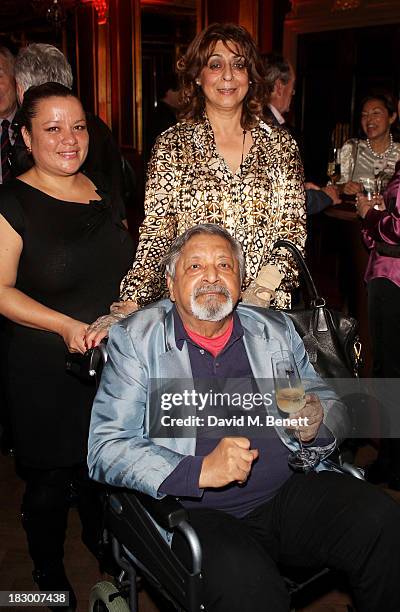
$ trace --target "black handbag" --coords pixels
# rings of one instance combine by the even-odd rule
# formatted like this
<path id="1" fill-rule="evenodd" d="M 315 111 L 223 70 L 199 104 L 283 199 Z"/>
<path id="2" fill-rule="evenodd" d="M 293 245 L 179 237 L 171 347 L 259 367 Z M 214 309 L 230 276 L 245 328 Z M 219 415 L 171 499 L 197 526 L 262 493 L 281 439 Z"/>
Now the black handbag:
<path id="1" fill-rule="evenodd" d="M 65 366 L 68 373 L 76 377 L 83 383 L 88 383 L 93 385 L 97 384 L 99 378 L 101 373 L 104 357 L 102 358 L 104 348 L 103 344 L 99 347 L 94 349 L 89 349 L 85 354 L 75 353 L 68 353 L 66 356 Z"/>
<path id="2" fill-rule="evenodd" d="M 296 329 L 303 341 L 310 360 L 316 371 L 324 378 L 346 378 L 357 376 L 361 360 L 361 345 L 358 333 L 358 324 L 355 319 L 340 312 L 334 311 L 327 308 L 324 298 L 319 296 L 310 272 L 301 253 L 295 245 L 287 240 L 279 240 L 274 244 L 273 249 L 284 248 L 290 252 L 294 259 L 301 275 L 310 301 L 309 309 L 289 310 L 283 310 L 292 320 Z"/>

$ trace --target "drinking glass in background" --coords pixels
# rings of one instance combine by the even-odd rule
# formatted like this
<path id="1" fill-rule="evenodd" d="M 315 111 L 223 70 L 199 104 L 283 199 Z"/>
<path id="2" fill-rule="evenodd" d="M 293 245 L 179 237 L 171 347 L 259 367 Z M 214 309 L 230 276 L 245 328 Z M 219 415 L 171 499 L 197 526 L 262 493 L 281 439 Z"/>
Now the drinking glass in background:
<path id="1" fill-rule="evenodd" d="M 340 149 L 334 148 L 330 150 L 328 158 L 327 171 L 327 175 L 329 179 L 328 185 L 329 184 L 334 186 L 339 179 L 341 175 L 340 158 Z"/>
<path id="2" fill-rule="evenodd" d="M 276 402 L 279 410 L 285 413 L 290 414 L 300 411 L 306 404 L 306 399 L 304 386 L 300 377 L 293 353 L 289 351 L 282 350 L 272 354 L 271 360 L 274 382 Z M 295 436 L 300 448 L 289 455 L 288 460 L 288 464 L 293 470 L 307 472 L 313 469 L 319 462 L 319 454 L 313 449 L 305 448 L 302 443 L 300 434 L 297 427 L 295 431 Z"/>
<path id="3" fill-rule="evenodd" d="M 374 180 L 370 177 L 360 178 L 360 182 L 363 188 L 363 194 L 367 196 L 367 200 L 373 204 L 373 208 L 377 210 L 382 210 L 384 207 L 382 195 L 382 174 L 380 173 L 375 176 Z"/>
<path id="4" fill-rule="evenodd" d="M 375 188 L 374 197 L 378 197 L 378 196 L 382 195 L 383 191 L 383 180 L 382 173 L 379 173 L 375 175 Z"/>
<path id="5" fill-rule="evenodd" d="M 368 201 L 372 201 L 377 188 L 376 185 L 376 180 L 369 177 L 360 177 L 359 182 L 360 180 L 361 186 L 362 184 L 364 194 L 367 196 Z"/>
<path id="6" fill-rule="evenodd" d="M 374 195 L 377 197 L 383 194 L 384 188 L 384 184 L 385 172 L 387 164 L 387 159 L 377 159 L 374 163 L 374 175 L 376 183 Z"/>

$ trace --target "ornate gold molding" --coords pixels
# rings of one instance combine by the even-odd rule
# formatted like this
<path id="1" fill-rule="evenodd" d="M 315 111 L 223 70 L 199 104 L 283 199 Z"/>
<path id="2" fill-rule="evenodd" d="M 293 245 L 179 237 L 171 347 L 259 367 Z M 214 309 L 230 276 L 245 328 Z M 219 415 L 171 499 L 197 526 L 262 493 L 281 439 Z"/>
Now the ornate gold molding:
<path id="1" fill-rule="evenodd" d="M 351 28 L 374 26 L 393 23 L 400 23 L 400 0 L 292 0 L 292 10 L 287 16 L 284 25 L 284 42 L 283 47 L 284 55 L 290 59 L 292 63 L 296 66 L 297 44 L 297 38 L 299 34 Z"/>
<path id="2" fill-rule="evenodd" d="M 332 9 L 333 12 L 338 11 L 345 11 L 352 10 L 356 9 L 360 7 L 361 1 L 359 0 L 334 0 L 333 4 Z"/>

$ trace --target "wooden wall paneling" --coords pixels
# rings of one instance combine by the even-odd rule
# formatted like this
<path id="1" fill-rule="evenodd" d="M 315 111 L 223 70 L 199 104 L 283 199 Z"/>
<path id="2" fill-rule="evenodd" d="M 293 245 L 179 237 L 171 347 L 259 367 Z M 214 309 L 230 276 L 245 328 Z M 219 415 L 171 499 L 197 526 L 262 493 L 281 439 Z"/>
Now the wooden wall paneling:
<path id="1" fill-rule="evenodd" d="M 97 55 L 96 53 L 97 67 L 97 114 L 107 125 L 111 126 L 111 87 L 110 64 L 109 26 L 109 21 L 108 22 L 97 26 L 96 31 Z"/>
<path id="2" fill-rule="evenodd" d="M 198 33 L 205 27 L 208 22 L 207 15 L 207 0 L 196 0 L 196 29 Z"/>
<path id="3" fill-rule="evenodd" d="M 121 50 L 121 46 L 120 42 L 124 32 L 120 32 L 120 17 L 118 9 L 118 3 L 113 0 L 110 4 L 109 12 L 110 30 L 110 84 L 111 106 L 111 122 L 113 132 L 119 143 L 121 142 L 121 76 L 120 72 Z M 127 63 L 130 58 L 126 58 Z"/>
<path id="4" fill-rule="evenodd" d="M 140 0 L 112 0 L 110 5 L 111 57 L 112 74 L 111 78 L 112 92 L 111 90 L 113 128 L 119 142 L 122 151 L 131 162 L 134 154 L 141 155 L 143 148 L 142 123 L 142 86 L 141 63 Z"/>
<path id="5" fill-rule="evenodd" d="M 197 0 L 197 30 L 199 31 L 210 24 L 216 22 L 230 22 L 239 24 L 245 27 L 250 33 L 256 42 L 260 44 L 262 51 L 268 51 L 272 49 L 273 29 L 273 11 L 276 0 L 220 0 L 216 3 L 215 0 Z"/>
<path id="6" fill-rule="evenodd" d="M 113 129 L 122 149 L 131 151 L 135 148 L 137 128 L 135 118 L 136 99 L 135 98 L 133 44 L 134 34 L 132 8 L 131 3 L 118 0 L 112 0 L 110 8 L 110 48 L 111 82 L 112 118 Z"/>
<path id="7" fill-rule="evenodd" d="M 143 135 L 142 126 L 143 122 L 142 103 L 142 70 L 141 57 L 142 53 L 141 44 L 141 15 L 140 0 L 130 0 L 132 9 L 132 30 L 133 34 L 131 44 L 131 50 L 133 61 L 132 70 L 134 81 L 134 144 L 138 154 L 142 154 L 143 150 Z"/>
<path id="8" fill-rule="evenodd" d="M 96 55 L 95 32 L 96 17 L 94 7 L 90 4 L 79 4 L 76 10 L 75 17 L 76 45 L 76 77 L 75 88 L 82 103 L 85 109 L 90 112 L 97 113 L 97 94 Z"/>
<path id="9" fill-rule="evenodd" d="M 142 152 L 142 108 L 141 51 L 140 24 L 140 0 L 110 0 L 107 23 L 98 25 L 97 14 L 91 0 L 87 0 L 78 7 L 76 15 L 78 81 L 78 89 L 85 106 L 101 117 L 111 128 L 121 148 L 130 160 Z"/>
<path id="10" fill-rule="evenodd" d="M 251 35 L 257 44 L 259 41 L 259 30 L 258 26 L 259 12 L 259 4 L 258 0 L 240 0 L 239 5 L 239 16 L 238 23 L 242 26 L 246 28 Z"/>
<path id="11" fill-rule="evenodd" d="M 301 34 L 315 32 L 383 25 L 392 23 L 400 23 L 400 0 L 358 0 L 358 3 L 354 3 L 354 8 L 346 10 L 338 10 L 339 3 L 334 0 L 292 0 L 292 10 L 285 20 L 284 27 L 284 54 L 296 67 L 297 53 L 297 37 Z"/>
<path id="12" fill-rule="evenodd" d="M 241 0 L 220 0 L 217 2 L 214 0 L 202 0 L 205 6 L 203 11 L 204 23 L 202 24 L 202 28 L 206 27 L 211 24 L 217 22 L 226 22 L 239 23 L 240 6 Z"/>
<path id="13" fill-rule="evenodd" d="M 259 6 L 258 31 L 258 41 L 260 52 L 265 54 L 273 50 L 273 18 L 274 0 L 264 0 Z"/>

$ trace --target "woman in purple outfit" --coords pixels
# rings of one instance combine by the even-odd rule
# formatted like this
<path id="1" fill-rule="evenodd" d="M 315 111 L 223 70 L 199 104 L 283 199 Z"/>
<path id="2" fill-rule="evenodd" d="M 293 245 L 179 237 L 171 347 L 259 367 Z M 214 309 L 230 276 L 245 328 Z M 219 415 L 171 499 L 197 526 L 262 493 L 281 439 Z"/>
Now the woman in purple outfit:
<path id="1" fill-rule="evenodd" d="M 363 220 L 362 234 L 364 242 L 370 251 L 370 255 L 365 277 L 368 289 L 368 314 L 373 356 L 373 376 L 377 378 L 400 378 L 400 204 L 400 163 L 397 163 L 395 172 L 384 194 L 383 201 L 368 201 L 367 196 L 357 195 L 357 212 Z M 390 488 L 400 491 L 400 437 L 382 438 L 378 459 L 369 472 L 369 479 L 373 482 L 387 482 Z M 389 397 L 389 409 L 391 404 Z M 397 432 L 391 432 L 393 436 Z"/>

